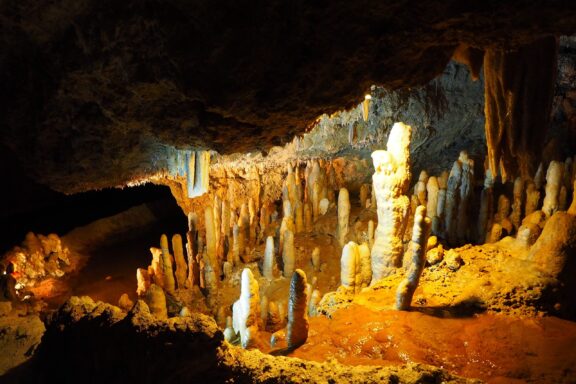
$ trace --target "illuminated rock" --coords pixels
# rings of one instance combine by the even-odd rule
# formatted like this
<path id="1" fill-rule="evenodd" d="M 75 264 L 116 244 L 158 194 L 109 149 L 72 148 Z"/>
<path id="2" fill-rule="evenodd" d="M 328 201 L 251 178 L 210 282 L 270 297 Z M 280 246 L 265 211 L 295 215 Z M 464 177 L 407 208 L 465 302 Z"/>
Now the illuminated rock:
<path id="1" fill-rule="evenodd" d="M 412 235 L 412 239 L 408 247 L 407 252 L 411 261 L 406 278 L 400 284 L 397 289 L 396 296 L 396 309 L 401 310 L 405 310 L 409 309 L 411 304 L 414 293 L 418 285 L 426 260 L 426 251 L 428 238 L 431 228 L 431 222 L 430 218 L 426 217 L 426 210 L 425 206 L 421 205 L 416 210 Z"/>
<path id="2" fill-rule="evenodd" d="M 126 311 L 128 311 L 134 306 L 134 302 L 131 300 L 130 299 L 127 293 L 123 293 L 120 297 L 118 301 L 118 307 Z"/>
<path id="3" fill-rule="evenodd" d="M 401 123 L 395 123 L 391 131 L 388 140 L 386 151 L 374 151 L 372 155 L 375 171 L 373 175 L 373 182 L 377 203 L 378 224 L 375 235 L 375 239 L 372 251 L 372 263 L 373 283 L 389 275 L 400 266 L 402 261 L 403 247 L 402 241 L 410 202 L 406 194 L 410 181 L 410 157 L 409 148 L 411 133 L 411 128 Z"/>
<path id="4" fill-rule="evenodd" d="M 318 304 L 319 304 L 322 298 L 322 296 L 319 290 L 315 288 L 312 292 L 309 302 L 308 309 L 308 314 L 311 318 L 317 315 Z"/>
<path id="5" fill-rule="evenodd" d="M 456 237 L 459 244 L 462 244 L 470 239 L 469 232 L 469 212 L 474 186 L 474 161 L 468 157 L 467 151 L 461 151 L 458 161 L 462 164 L 462 171 L 461 180 L 459 188 L 459 202 L 457 214 L 455 222 L 456 222 Z"/>
<path id="6" fill-rule="evenodd" d="M 366 208 L 366 206 L 369 196 L 371 186 L 368 184 L 362 184 L 360 188 L 360 192 L 359 199 L 360 205 L 362 208 Z"/>
<path id="7" fill-rule="evenodd" d="M 458 160 L 454 162 L 454 163 L 449 175 L 446 193 L 445 219 L 444 221 L 446 237 L 451 244 L 456 244 L 457 234 L 457 225 L 458 209 L 460 201 L 460 187 L 462 180 L 462 163 Z"/>
<path id="8" fill-rule="evenodd" d="M 138 268 L 136 273 L 137 277 L 137 289 L 136 294 L 137 292 L 138 297 L 142 297 L 146 292 L 150 286 L 151 282 L 150 281 L 150 277 L 147 269 L 139 268 Z"/>
<path id="9" fill-rule="evenodd" d="M 311 232 L 313 228 L 313 224 L 312 211 L 310 203 L 305 203 L 304 206 L 304 221 L 305 231 L 307 232 Z"/>
<path id="10" fill-rule="evenodd" d="M 373 220 L 369 220 L 368 222 L 368 226 L 367 233 L 370 250 L 373 246 L 374 242 L 374 222 Z"/>
<path id="11" fill-rule="evenodd" d="M 166 298 L 164 292 L 161 287 L 155 284 L 151 284 L 149 288 L 146 293 L 145 301 L 149 308 L 151 314 L 155 316 L 160 319 L 167 319 L 168 315 L 167 313 Z"/>

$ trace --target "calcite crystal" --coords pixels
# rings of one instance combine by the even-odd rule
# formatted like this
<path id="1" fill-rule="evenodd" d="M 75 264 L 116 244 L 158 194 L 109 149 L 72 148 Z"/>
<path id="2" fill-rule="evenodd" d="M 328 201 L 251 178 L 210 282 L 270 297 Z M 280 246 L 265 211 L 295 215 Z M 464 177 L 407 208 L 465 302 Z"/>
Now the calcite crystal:
<path id="1" fill-rule="evenodd" d="M 410 205 L 410 201 L 406 194 L 410 181 L 410 153 L 409 149 L 411 134 L 411 127 L 402 123 L 395 123 L 390 133 L 387 144 L 387 151 L 381 150 L 373 152 L 372 155 L 375 171 L 372 178 L 377 202 L 378 223 L 375 234 L 375 238 L 371 256 L 372 264 L 372 283 L 376 282 L 392 273 L 395 269 L 401 265 L 403 250 L 402 241 L 406 224 L 406 220 Z"/>

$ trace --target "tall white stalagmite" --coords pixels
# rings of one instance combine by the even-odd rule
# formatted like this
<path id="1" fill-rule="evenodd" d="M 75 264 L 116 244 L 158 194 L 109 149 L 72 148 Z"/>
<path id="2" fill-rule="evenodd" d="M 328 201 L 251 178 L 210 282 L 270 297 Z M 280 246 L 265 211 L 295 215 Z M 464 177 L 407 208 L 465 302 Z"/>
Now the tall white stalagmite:
<path id="1" fill-rule="evenodd" d="M 263 268 L 263 273 L 264 277 L 270 280 L 274 279 L 274 271 L 276 263 L 274 247 L 274 240 L 272 236 L 268 236 L 266 240 L 266 244 L 264 257 Z"/>
<path id="2" fill-rule="evenodd" d="M 235 332 L 239 333 L 242 347 L 247 348 L 253 346 L 259 331 L 259 323 L 261 312 L 260 308 L 259 287 L 257 280 L 253 276 L 252 272 L 247 267 L 242 271 L 241 280 L 241 290 L 240 297 L 233 305 L 233 327 Z"/>
<path id="3" fill-rule="evenodd" d="M 407 251 L 412 262 L 411 263 L 406 278 L 402 281 L 398 287 L 396 295 L 396 308 L 399 310 L 406 310 L 410 307 L 413 296 L 416 289 L 426 261 L 426 248 L 431 226 L 431 220 L 426 217 L 426 207 L 421 205 L 416 210 L 412 238 Z"/>
<path id="4" fill-rule="evenodd" d="M 559 201 L 558 199 L 562 181 L 563 177 L 563 169 L 564 163 L 556 161 L 552 161 L 549 166 L 546 175 L 546 180 L 545 195 L 543 203 L 542 211 L 549 217 L 558 210 L 559 205 Z"/>
<path id="5" fill-rule="evenodd" d="M 350 206 L 349 194 L 347 188 L 341 188 L 338 197 L 338 226 L 337 233 L 339 242 L 341 246 L 344 246 L 349 230 L 349 216 L 351 207 Z"/>
<path id="6" fill-rule="evenodd" d="M 469 226 L 469 207 L 471 203 L 474 186 L 474 161 L 468 157 L 467 151 L 461 151 L 458 161 L 461 163 L 462 169 L 461 181 L 459 189 L 459 201 L 458 210 L 456 218 L 456 236 L 459 243 L 461 244 L 470 239 Z"/>
<path id="7" fill-rule="evenodd" d="M 411 127 L 401 123 L 395 123 L 389 135 L 386 151 L 380 150 L 372 153 L 375 172 L 373 176 L 373 183 L 377 204 L 378 223 L 371 255 L 372 265 L 372 282 L 376 282 L 392 273 L 395 269 L 401 265 L 403 249 L 402 241 L 405 228 L 405 223 L 410 204 L 409 199 L 406 195 L 409 185 L 411 176 L 410 171 L 410 154 L 409 147 L 411 135 Z"/>
<path id="8" fill-rule="evenodd" d="M 301 269 L 297 269 L 293 274 L 291 279 L 288 309 L 288 320 L 286 338 L 287 344 L 290 349 L 301 345 L 305 343 L 308 335 L 309 326 L 308 317 L 308 310 L 307 305 L 308 301 L 307 288 L 307 281 L 305 273 Z"/>

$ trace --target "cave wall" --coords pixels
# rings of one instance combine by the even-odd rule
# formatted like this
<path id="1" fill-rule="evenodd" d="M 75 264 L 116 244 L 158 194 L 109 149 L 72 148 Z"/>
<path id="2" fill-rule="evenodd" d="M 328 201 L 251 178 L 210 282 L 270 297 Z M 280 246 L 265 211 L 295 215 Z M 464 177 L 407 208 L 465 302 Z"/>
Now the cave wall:
<path id="1" fill-rule="evenodd" d="M 0 107 L 1 143 L 12 151 L 26 171 L 43 184 L 65 193 L 122 185 L 155 175 L 164 144 L 182 149 L 213 149 L 223 153 L 264 149 L 283 144 L 305 131 L 318 116 L 354 106 L 373 83 L 392 89 L 424 85 L 443 71 L 456 47 L 463 43 L 481 49 L 492 47 L 507 48 L 523 45 L 543 36 L 573 33 L 576 4 L 558 0 L 535 4 L 519 0 L 472 2 L 434 0 L 421 3 L 410 1 L 351 2 L 339 1 L 330 3 L 270 1 L 265 4 L 229 1 L 137 0 L 5 0 L 0 3 Z"/>

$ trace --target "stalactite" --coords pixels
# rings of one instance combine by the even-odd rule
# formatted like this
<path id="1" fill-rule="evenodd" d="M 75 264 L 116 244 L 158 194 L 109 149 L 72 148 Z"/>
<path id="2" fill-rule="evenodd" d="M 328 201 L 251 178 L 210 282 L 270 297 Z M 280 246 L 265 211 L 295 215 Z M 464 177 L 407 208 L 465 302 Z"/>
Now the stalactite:
<path id="1" fill-rule="evenodd" d="M 484 57 L 485 101 L 485 128 L 488 153 L 489 167 L 494 175 L 498 175 L 498 167 L 502 164 L 502 177 L 503 181 L 519 175 L 526 179 L 532 175 L 540 157 L 550 117 L 557 66 L 557 40 L 553 37 L 547 37 L 513 51 L 504 51 L 493 48 L 488 49 Z"/>

